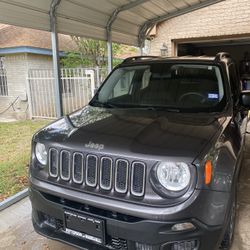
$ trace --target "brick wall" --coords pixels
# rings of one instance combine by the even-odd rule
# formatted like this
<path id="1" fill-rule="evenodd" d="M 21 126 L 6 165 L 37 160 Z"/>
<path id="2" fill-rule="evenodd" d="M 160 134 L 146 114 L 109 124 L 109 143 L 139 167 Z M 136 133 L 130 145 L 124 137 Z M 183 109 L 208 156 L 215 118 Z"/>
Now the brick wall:
<path id="1" fill-rule="evenodd" d="M 32 54 L 28 54 L 28 68 L 31 69 L 51 69 L 53 66 L 52 61 L 52 57 L 50 56 L 38 55 Z"/>
<path id="2" fill-rule="evenodd" d="M 8 88 L 9 92 L 9 96 L 13 96 L 14 97 L 25 94 L 27 91 L 27 81 L 26 81 L 28 74 L 28 70 L 31 69 L 51 69 L 52 67 L 52 58 L 49 56 L 30 54 L 22 53 L 24 54 L 10 55 L 5 56 L 5 61 L 4 61 L 7 74 Z"/>
<path id="3" fill-rule="evenodd" d="M 52 69 L 52 57 L 48 56 L 31 54 L 21 53 L 22 54 L 10 55 L 6 55 L 4 63 L 5 65 L 7 76 L 8 91 L 9 97 L 0 97 L 0 113 L 12 102 L 19 96 L 19 100 L 15 103 L 14 108 L 10 108 L 9 111 L 4 114 L 0 115 L 2 117 L 22 119 L 25 119 L 29 117 L 29 115 L 27 107 L 28 103 L 27 98 L 28 82 L 27 84 L 28 70 L 31 69 Z"/>
<path id="4" fill-rule="evenodd" d="M 18 54 L 14 55 L 6 55 L 5 57 L 4 64 L 6 71 L 7 76 L 8 92 L 10 97 L 16 97 L 25 93 L 26 89 L 26 81 L 27 61 L 27 54 Z"/>
<path id="5" fill-rule="evenodd" d="M 158 25 L 157 30 L 157 34 L 155 38 L 151 43 L 150 54 L 160 55 L 160 48 L 164 41 L 168 47 L 168 54 L 169 56 L 174 54 L 173 42 L 172 41 L 176 39 L 193 39 L 215 37 L 224 37 L 232 35 L 241 35 L 245 34 L 250 37 L 250 0 L 227 0 L 222 2 L 175 18 L 169 20 Z"/>

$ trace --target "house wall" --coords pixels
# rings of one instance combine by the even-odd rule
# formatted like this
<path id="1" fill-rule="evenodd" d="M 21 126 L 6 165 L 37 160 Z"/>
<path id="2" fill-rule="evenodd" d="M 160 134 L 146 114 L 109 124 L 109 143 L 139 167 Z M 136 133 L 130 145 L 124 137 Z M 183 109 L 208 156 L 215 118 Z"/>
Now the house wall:
<path id="1" fill-rule="evenodd" d="M 186 40 L 213 39 L 220 39 L 230 37 L 250 36 L 250 0 L 227 0 L 199 10 L 174 18 L 164 22 L 159 25 L 158 24 L 156 37 L 154 39 L 151 43 L 150 54 L 155 55 L 160 55 L 160 49 L 164 41 L 168 48 L 168 56 L 175 55 L 174 41 L 188 39 Z"/>
<path id="2" fill-rule="evenodd" d="M 6 71 L 7 76 L 8 92 L 8 97 L 2 97 L 0 96 L 0 117 L 12 118 L 21 119 L 25 119 L 30 117 L 28 103 L 28 84 L 27 80 L 28 74 L 29 69 L 52 69 L 52 57 L 48 56 L 23 53 L 22 54 L 8 55 L 5 56 L 4 64 Z M 13 106 L 8 111 L 1 115 L 1 111 L 5 110 L 17 97 L 19 97 Z"/>
<path id="3" fill-rule="evenodd" d="M 8 91 L 9 97 L 16 97 L 24 93 L 26 88 L 25 85 L 26 79 L 25 81 L 26 76 L 27 64 L 26 66 L 27 56 L 26 54 L 18 54 L 16 55 L 11 55 L 5 56 L 4 65 L 4 66 L 6 70 L 7 77 Z"/>

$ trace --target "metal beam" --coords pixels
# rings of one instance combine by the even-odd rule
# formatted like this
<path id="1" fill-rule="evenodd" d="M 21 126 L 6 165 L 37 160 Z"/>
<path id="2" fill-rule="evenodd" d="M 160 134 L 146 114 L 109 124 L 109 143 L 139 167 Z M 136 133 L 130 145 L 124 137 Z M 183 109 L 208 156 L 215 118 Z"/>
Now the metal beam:
<path id="1" fill-rule="evenodd" d="M 143 56 L 143 49 L 144 48 L 140 47 L 140 55 Z"/>
<path id="2" fill-rule="evenodd" d="M 113 24 L 120 12 L 128 10 L 133 8 L 150 0 L 136 0 L 134 1 L 129 3 L 121 6 L 114 10 L 109 19 L 106 26 L 107 36 L 107 40 L 108 58 L 108 71 L 111 72 L 113 67 L 113 63 L 112 46 L 112 26 Z"/>
<path id="3" fill-rule="evenodd" d="M 112 25 L 116 19 L 120 12 L 128 10 L 133 8 L 137 6 L 147 2 L 151 0 L 137 0 L 132 2 L 131 2 L 127 4 L 121 6 L 114 10 L 109 19 L 107 23 L 107 30 L 111 29 Z"/>
<path id="4" fill-rule="evenodd" d="M 62 99 L 62 91 L 61 76 L 59 58 L 58 37 L 57 29 L 57 25 L 56 10 L 61 1 L 62 0 L 52 0 L 50 8 L 50 17 L 51 37 L 52 46 L 53 66 L 54 76 L 55 82 L 54 80 L 55 88 L 55 99 L 56 111 L 56 115 L 59 119 L 63 114 Z"/>
<path id="5" fill-rule="evenodd" d="M 160 22 L 165 21 L 178 16 L 203 8 L 226 0 L 205 0 L 207 1 L 200 2 L 197 4 L 186 7 L 187 8 L 180 9 L 172 13 L 165 14 L 149 20 L 147 21 L 142 25 L 141 25 L 138 36 L 138 43 L 140 47 L 142 47 L 147 34 L 149 29 L 155 25 Z"/>
<path id="6" fill-rule="evenodd" d="M 112 38 L 111 34 L 112 36 L 111 32 L 107 32 L 107 45 L 108 61 L 108 73 L 110 73 L 112 71 L 113 67 L 113 58 L 112 43 Z"/>

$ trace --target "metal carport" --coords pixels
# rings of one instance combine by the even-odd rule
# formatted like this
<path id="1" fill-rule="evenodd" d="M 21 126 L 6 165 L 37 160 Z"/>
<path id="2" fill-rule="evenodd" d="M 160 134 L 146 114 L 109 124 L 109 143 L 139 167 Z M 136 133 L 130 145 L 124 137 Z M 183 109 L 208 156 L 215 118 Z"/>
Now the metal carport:
<path id="1" fill-rule="evenodd" d="M 56 109 L 58 118 L 62 115 L 62 107 L 59 60 L 58 49 L 58 38 L 57 33 L 69 34 L 98 39 L 107 41 L 108 49 L 108 62 L 109 70 L 112 70 L 112 41 L 120 43 L 142 47 L 148 33 L 157 23 L 201 8 L 220 2 L 225 0 L 83 0 L 4 0 L 0 0 L 0 22 L 3 23 L 37 29 L 51 32 L 53 56 L 53 63 L 55 79 L 56 101 Z"/>

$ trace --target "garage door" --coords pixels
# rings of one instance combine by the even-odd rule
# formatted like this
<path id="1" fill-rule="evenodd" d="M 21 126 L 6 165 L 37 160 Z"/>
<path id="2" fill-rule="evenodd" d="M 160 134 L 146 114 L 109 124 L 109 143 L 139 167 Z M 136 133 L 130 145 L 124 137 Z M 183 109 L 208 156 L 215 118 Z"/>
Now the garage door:
<path id="1" fill-rule="evenodd" d="M 232 38 L 230 39 L 224 39 L 218 40 L 220 39 L 212 40 L 214 39 L 204 41 L 198 40 L 200 41 L 190 41 L 176 42 L 177 52 L 178 56 L 183 56 L 188 55 L 199 56 L 206 55 L 211 56 L 215 56 L 219 52 L 226 52 L 230 53 L 233 58 L 236 62 L 239 70 L 243 86 L 243 88 L 250 89 L 250 38 Z"/>

